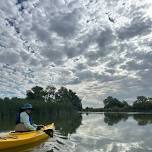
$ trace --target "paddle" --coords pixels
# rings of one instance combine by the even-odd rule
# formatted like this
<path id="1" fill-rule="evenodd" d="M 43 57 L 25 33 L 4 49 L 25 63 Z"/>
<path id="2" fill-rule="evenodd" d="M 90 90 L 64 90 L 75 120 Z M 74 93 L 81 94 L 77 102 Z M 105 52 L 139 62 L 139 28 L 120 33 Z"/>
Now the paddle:
<path id="1" fill-rule="evenodd" d="M 45 133 L 51 137 L 53 137 L 53 129 L 47 129 L 42 131 L 46 132 Z"/>
<path id="2" fill-rule="evenodd" d="M 38 125 L 37 128 L 37 130 L 41 130 L 51 137 L 53 137 L 53 129 L 46 129 L 45 130 L 44 125 Z"/>

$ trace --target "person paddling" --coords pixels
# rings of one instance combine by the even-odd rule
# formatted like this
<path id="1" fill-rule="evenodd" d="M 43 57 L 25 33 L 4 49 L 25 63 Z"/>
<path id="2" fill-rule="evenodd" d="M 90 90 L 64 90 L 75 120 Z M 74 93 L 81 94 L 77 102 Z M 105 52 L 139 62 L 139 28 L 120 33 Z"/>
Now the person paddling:
<path id="1" fill-rule="evenodd" d="M 39 129 L 38 125 L 32 123 L 32 119 L 31 114 L 33 108 L 31 104 L 27 103 L 25 103 L 21 108 L 20 113 L 17 114 L 16 118 L 16 122 L 15 131 L 17 132 L 21 132 L 30 131 L 39 130 Z"/>

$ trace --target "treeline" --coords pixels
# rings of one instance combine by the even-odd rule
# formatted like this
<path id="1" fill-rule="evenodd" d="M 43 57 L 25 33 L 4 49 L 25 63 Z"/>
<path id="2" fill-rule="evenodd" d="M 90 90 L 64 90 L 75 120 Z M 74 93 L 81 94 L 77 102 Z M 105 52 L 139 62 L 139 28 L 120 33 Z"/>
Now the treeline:
<path id="1" fill-rule="evenodd" d="M 5 97 L 4 99 L 0 98 L 0 119 L 3 119 L 5 116 L 10 117 L 14 116 L 17 111 L 18 110 L 19 110 L 22 105 L 27 102 L 32 104 L 34 108 L 33 113 L 40 117 L 42 117 L 46 114 L 44 113 L 50 113 L 50 115 L 62 115 L 66 112 L 82 111 L 82 105 L 81 100 L 76 93 L 71 90 L 64 87 L 61 87 L 61 88 L 57 90 L 58 89 L 53 86 L 48 86 L 45 88 L 43 88 L 39 86 L 35 86 L 26 92 L 26 96 L 25 98 L 21 98 L 15 97 L 11 98 Z"/>
<path id="2" fill-rule="evenodd" d="M 151 97 L 139 96 L 137 98 L 133 103 L 132 105 L 129 104 L 125 101 L 121 101 L 116 98 L 111 97 L 113 96 L 108 96 L 107 98 L 103 100 L 104 107 L 102 108 L 92 108 L 86 107 L 88 108 L 84 109 L 84 111 L 95 112 L 152 112 L 152 99 Z"/>

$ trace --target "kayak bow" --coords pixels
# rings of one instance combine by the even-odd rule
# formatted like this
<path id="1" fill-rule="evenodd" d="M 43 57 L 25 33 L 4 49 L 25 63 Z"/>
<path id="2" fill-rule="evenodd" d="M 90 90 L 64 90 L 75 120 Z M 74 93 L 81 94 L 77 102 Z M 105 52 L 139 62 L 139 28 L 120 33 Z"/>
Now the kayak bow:
<path id="1" fill-rule="evenodd" d="M 48 125 L 47 125 L 42 128 L 42 129 L 37 131 L 23 132 L 22 133 L 18 132 L 13 132 L 7 133 L 9 134 L 4 137 L 0 137 L 0 150 L 3 150 L 9 148 L 14 148 L 20 146 L 29 144 L 34 143 L 35 143 L 41 140 L 46 139 L 50 136 L 53 136 L 53 131 L 55 128 L 54 124 L 53 123 Z"/>

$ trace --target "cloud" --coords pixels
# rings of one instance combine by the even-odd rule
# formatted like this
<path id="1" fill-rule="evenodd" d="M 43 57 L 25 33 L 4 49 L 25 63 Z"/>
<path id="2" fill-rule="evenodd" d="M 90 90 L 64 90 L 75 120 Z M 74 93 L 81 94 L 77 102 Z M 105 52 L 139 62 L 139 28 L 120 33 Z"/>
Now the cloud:
<path id="1" fill-rule="evenodd" d="M 8 51 L 4 50 L 6 51 L 0 53 L 0 62 L 3 63 L 13 65 L 11 64 L 16 64 L 19 60 L 19 55 L 17 53 Z"/>
<path id="2" fill-rule="evenodd" d="M 96 39 L 96 41 L 98 45 L 100 48 L 104 48 L 111 44 L 113 42 L 114 38 L 115 38 L 113 33 L 111 29 L 110 28 L 106 28 L 102 31 L 101 31 L 99 35 Z"/>
<path id="3" fill-rule="evenodd" d="M 141 11 L 141 10 L 143 7 L 142 8 L 138 7 L 137 7 L 133 5 L 131 9 L 135 10 L 133 11 L 131 15 L 130 13 L 131 18 L 129 23 L 127 23 L 122 27 L 118 30 L 118 37 L 123 40 L 126 39 L 132 38 L 136 36 L 138 36 L 139 39 L 139 36 L 144 35 L 142 36 L 149 34 L 151 32 L 152 32 L 151 28 L 152 20 L 150 17 L 145 15 L 146 14 Z"/>
<path id="4" fill-rule="evenodd" d="M 64 52 L 61 51 L 60 48 L 55 48 L 51 47 L 53 48 L 49 47 L 51 48 L 44 47 L 41 51 L 41 53 L 44 57 L 48 58 L 48 62 L 53 62 L 57 64 L 63 63 L 61 62 L 65 59 L 63 58 L 66 58 L 66 54 L 65 56 Z"/>
<path id="5" fill-rule="evenodd" d="M 152 58 L 152 52 L 130 52 L 132 53 L 128 53 L 127 56 L 128 57 L 130 58 L 130 61 L 126 62 L 126 64 L 122 65 L 121 68 L 124 69 L 128 70 L 128 71 L 132 70 L 133 71 L 143 71 L 147 70 L 147 71 L 151 69 L 152 65 L 151 56 Z"/>
<path id="6" fill-rule="evenodd" d="M 55 16 L 55 18 L 51 20 L 50 19 L 51 25 L 50 30 L 52 30 L 58 34 L 60 36 L 65 38 L 68 37 L 72 37 L 76 32 L 80 32 L 76 29 L 78 29 L 80 25 L 79 26 L 78 22 L 80 19 L 80 15 L 79 11 L 81 10 L 73 10 L 73 11 L 69 13 L 61 14 L 59 16 Z"/>

